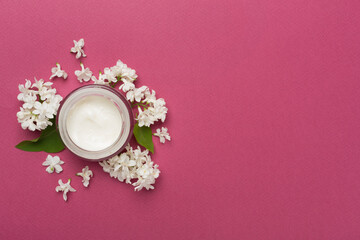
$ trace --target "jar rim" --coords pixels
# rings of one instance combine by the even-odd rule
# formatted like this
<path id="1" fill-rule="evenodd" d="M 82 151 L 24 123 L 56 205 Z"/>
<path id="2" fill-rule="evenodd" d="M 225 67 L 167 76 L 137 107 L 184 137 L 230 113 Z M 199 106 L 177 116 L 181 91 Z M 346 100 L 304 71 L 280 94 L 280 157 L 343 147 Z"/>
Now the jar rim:
<path id="1" fill-rule="evenodd" d="M 97 84 L 92 84 L 79 87 L 70 92 L 63 100 L 60 105 L 57 116 L 56 121 L 60 136 L 65 146 L 74 154 L 83 159 L 95 162 L 111 158 L 123 151 L 131 139 L 133 134 L 134 120 L 132 109 L 129 102 L 127 100 L 122 94 L 109 86 Z M 66 123 L 67 114 L 71 109 L 79 100 L 92 95 L 97 95 L 105 97 L 112 101 L 116 106 L 122 116 L 123 122 L 123 126 L 122 130 L 124 133 L 120 135 L 117 141 L 107 148 L 97 151 L 89 151 L 81 148 L 74 143 L 69 136 L 66 130 Z"/>

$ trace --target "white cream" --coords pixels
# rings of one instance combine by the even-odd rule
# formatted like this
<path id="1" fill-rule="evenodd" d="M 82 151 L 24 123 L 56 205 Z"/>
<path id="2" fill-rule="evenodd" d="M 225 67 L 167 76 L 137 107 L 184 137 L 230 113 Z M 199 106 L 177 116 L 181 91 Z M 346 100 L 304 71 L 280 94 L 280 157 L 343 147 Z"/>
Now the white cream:
<path id="1" fill-rule="evenodd" d="M 92 151 L 97 151 L 105 149 L 114 144 L 121 134 L 123 120 L 119 111 L 115 104 L 106 97 L 98 96 L 87 96 L 74 104 L 68 114 L 66 120 L 66 126 L 68 134 L 72 141 L 79 147 L 85 150 Z"/>

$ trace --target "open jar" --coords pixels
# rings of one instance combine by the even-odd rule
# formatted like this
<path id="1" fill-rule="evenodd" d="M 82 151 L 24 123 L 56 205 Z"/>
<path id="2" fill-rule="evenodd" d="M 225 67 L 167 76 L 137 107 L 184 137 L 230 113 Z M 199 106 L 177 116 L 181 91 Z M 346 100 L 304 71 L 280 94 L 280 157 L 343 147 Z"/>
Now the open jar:
<path id="1" fill-rule="evenodd" d="M 130 104 L 123 95 L 112 88 L 104 85 L 93 84 L 84 86 L 76 89 L 69 94 L 63 101 L 59 109 L 57 118 L 58 126 L 61 138 L 67 148 L 76 155 L 82 158 L 92 161 L 100 161 L 111 157 L 119 153 L 124 149 L 131 138 L 134 124 L 134 119 Z"/>

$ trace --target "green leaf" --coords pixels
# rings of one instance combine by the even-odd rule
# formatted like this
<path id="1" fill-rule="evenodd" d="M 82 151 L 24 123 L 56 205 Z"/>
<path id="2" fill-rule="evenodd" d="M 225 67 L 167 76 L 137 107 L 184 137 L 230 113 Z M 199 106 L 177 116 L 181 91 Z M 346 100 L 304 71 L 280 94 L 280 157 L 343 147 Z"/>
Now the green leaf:
<path id="1" fill-rule="evenodd" d="M 55 123 L 55 118 L 54 118 L 50 120 L 53 124 L 52 126 L 48 126 L 47 128 L 41 131 L 41 133 L 40 137 L 32 140 L 28 140 L 20 142 L 19 144 L 15 146 L 17 148 L 24 151 L 35 152 L 43 151 L 49 153 L 54 153 L 62 151 L 65 147 L 60 137 L 60 135 Z"/>
<path id="2" fill-rule="evenodd" d="M 154 153 L 154 147 L 152 139 L 152 131 L 150 127 L 142 126 L 144 127 L 139 127 L 137 123 L 136 123 L 133 130 L 133 133 L 136 139 L 139 144 L 147 149 L 151 152 Z"/>

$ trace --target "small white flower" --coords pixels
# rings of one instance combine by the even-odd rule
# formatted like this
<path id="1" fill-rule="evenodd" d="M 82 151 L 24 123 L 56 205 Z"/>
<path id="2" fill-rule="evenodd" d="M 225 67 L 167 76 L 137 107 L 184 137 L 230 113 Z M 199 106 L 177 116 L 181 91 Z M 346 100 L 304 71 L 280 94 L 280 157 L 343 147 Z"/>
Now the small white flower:
<path id="1" fill-rule="evenodd" d="M 50 88 L 53 84 L 53 82 L 46 82 L 42 79 L 37 80 L 34 76 L 34 83 L 32 85 L 33 89 L 34 87 L 36 88 L 40 91 L 45 89 L 45 90 Z"/>
<path id="2" fill-rule="evenodd" d="M 134 89 L 135 87 L 134 83 L 131 82 L 126 80 L 123 80 L 123 82 L 120 86 L 119 89 L 125 91 L 123 92 L 127 92 Z"/>
<path id="3" fill-rule="evenodd" d="M 106 79 L 110 82 L 117 82 L 117 79 L 113 72 L 110 70 L 112 69 L 106 68 L 105 67 L 104 72 L 101 76 L 102 76 L 102 78 Z"/>
<path id="4" fill-rule="evenodd" d="M 149 103 L 154 103 L 156 100 L 156 93 L 153 89 L 151 93 L 149 89 L 146 89 L 145 93 L 144 96 L 145 94 L 144 102 Z"/>
<path id="5" fill-rule="evenodd" d="M 126 96 L 128 100 L 132 102 L 137 101 L 135 102 L 140 102 L 143 97 L 145 96 L 145 92 L 148 88 L 145 86 L 141 86 L 143 87 L 133 89 L 133 90 L 127 92 Z"/>
<path id="6" fill-rule="evenodd" d="M 29 129 L 30 131 L 34 131 L 38 129 L 38 127 L 36 123 L 35 125 L 36 118 L 37 117 L 32 114 L 31 110 L 21 107 L 20 106 L 20 111 L 18 112 L 17 113 L 18 122 L 21 123 L 21 126 L 24 130 Z"/>
<path id="7" fill-rule="evenodd" d="M 133 89 L 132 91 L 128 91 L 126 95 L 127 100 L 131 101 L 129 102 L 134 102 L 135 96 L 135 92 Z"/>
<path id="8" fill-rule="evenodd" d="M 32 112 L 32 113 L 40 116 L 44 116 L 50 119 L 54 117 L 51 107 L 45 102 L 39 103 L 41 102 L 36 101 L 34 104 L 34 108 L 35 108 Z M 52 125 L 51 123 L 50 125 Z"/>
<path id="9" fill-rule="evenodd" d="M 82 55 L 82 57 L 86 57 L 86 56 L 82 48 L 84 47 L 84 39 L 80 39 L 78 42 L 74 40 L 73 39 L 74 45 L 75 46 L 71 48 L 71 52 L 74 53 L 76 53 L 76 57 L 77 59 L 81 57 Z"/>
<path id="10" fill-rule="evenodd" d="M 143 111 L 142 110 L 139 106 L 138 109 L 138 117 L 137 115 L 136 119 L 138 122 L 138 126 L 140 127 L 145 126 L 149 127 L 152 123 L 153 125 L 155 120 L 156 120 L 149 110 L 150 109 L 147 109 Z"/>
<path id="11" fill-rule="evenodd" d="M 171 140 L 171 138 L 168 132 L 167 133 L 168 129 L 166 127 L 162 127 L 161 131 L 159 127 L 156 131 L 157 132 L 152 135 L 157 136 L 160 138 L 160 142 L 163 143 L 165 143 L 165 139 L 169 141 Z"/>
<path id="12" fill-rule="evenodd" d="M 109 85 L 109 82 L 105 81 L 105 79 L 103 78 L 101 73 L 99 73 L 99 77 L 98 79 L 93 75 L 91 78 L 91 79 L 94 83 L 95 84 Z"/>
<path id="13" fill-rule="evenodd" d="M 59 77 L 59 78 L 61 77 L 65 79 L 67 79 L 68 74 L 63 70 L 61 70 L 61 67 L 59 63 L 56 63 L 56 67 L 53 67 L 51 70 L 52 74 L 49 79 L 51 80 L 51 79 L 55 77 Z"/>
<path id="14" fill-rule="evenodd" d="M 88 187 L 89 183 L 90 177 L 93 177 L 93 173 L 89 168 L 87 165 L 85 168 L 83 168 L 81 173 L 78 173 L 75 175 L 80 176 L 84 179 L 82 181 L 84 186 L 87 187 Z"/>
<path id="15" fill-rule="evenodd" d="M 114 65 L 111 69 L 114 75 L 121 78 L 122 81 L 134 82 L 138 76 L 137 77 L 136 72 L 135 70 L 130 68 L 120 60 L 118 60 L 115 67 Z"/>
<path id="16" fill-rule="evenodd" d="M 49 166 L 46 169 L 47 172 L 49 173 L 53 173 L 55 169 L 56 173 L 59 173 L 64 170 L 62 169 L 61 164 L 64 164 L 64 162 L 60 160 L 61 159 L 57 156 L 52 157 L 51 155 L 48 155 L 45 161 L 44 161 L 42 165 L 45 166 Z"/>
<path id="17" fill-rule="evenodd" d="M 137 182 L 133 183 L 133 186 L 135 186 L 134 190 L 137 191 L 139 191 L 143 189 L 144 188 L 148 189 L 146 190 L 153 189 L 154 189 L 154 186 L 151 185 L 155 183 L 155 179 L 151 178 L 139 178 Z"/>
<path id="18" fill-rule="evenodd" d="M 110 173 L 112 169 L 111 170 L 112 166 L 105 160 L 100 162 L 99 161 L 100 166 L 104 167 L 103 168 L 103 171 L 109 173 Z"/>
<path id="19" fill-rule="evenodd" d="M 165 103 L 164 99 L 160 98 L 161 99 L 157 99 L 153 104 L 153 108 L 150 109 L 154 112 L 153 113 L 155 118 L 162 121 L 163 122 L 165 121 L 166 115 L 168 110 L 169 109 L 165 107 Z"/>
<path id="20" fill-rule="evenodd" d="M 134 183 L 133 182 L 133 186 L 136 186 L 134 190 L 136 191 L 140 191 L 142 188 L 146 188 L 147 190 L 152 189 L 154 189 L 154 186 L 151 185 L 155 183 L 155 179 L 159 177 L 160 171 L 158 168 L 158 165 L 154 164 L 152 161 L 148 161 L 140 167 L 137 171 L 138 175 L 138 181 Z"/>
<path id="21" fill-rule="evenodd" d="M 23 85 L 24 84 L 19 84 L 19 89 L 20 93 L 17 98 L 18 98 L 19 101 L 25 101 L 23 102 L 29 101 L 25 98 L 30 97 L 35 97 L 35 99 L 36 101 L 36 96 L 34 96 L 33 92 L 35 92 L 29 88 L 31 88 L 31 81 L 26 79 L 26 83 Z"/>
<path id="22" fill-rule="evenodd" d="M 44 80 L 43 79 L 37 80 L 35 77 L 35 81 L 33 85 L 32 86 L 33 88 L 37 88 L 37 92 L 36 92 L 39 97 L 40 95 L 40 99 L 43 101 L 44 101 L 51 98 L 52 96 L 56 94 L 56 89 L 54 89 L 51 87 L 53 84 L 53 82 L 44 82 Z"/>
<path id="23" fill-rule="evenodd" d="M 38 96 L 32 94 L 28 94 L 30 95 L 24 96 L 23 102 L 24 101 L 23 107 L 26 109 L 30 109 L 34 107 L 35 103 L 39 101 L 37 101 Z"/>
<path id="24" fill-rule="evenodd" d="M 117 177 L 119 181 L 123 182 L 125 179 L 127 183 L 131 183 L 131 179 L 130 168 L 136 165 L 136 161 L 130 159 L 130 158 L 126 153 L 122 153 L 116 160 L 115 164 L 114 165 L 114 169 L 113 171 L 118 173 L 116 177 Z"/>
<path id="25" fill-rule="evenodd" d="M 81 70 L 76 70 L 75 72 L 75 76 L 76 74 L 77 78 L 81 83 L 83 81 L 88 82 L 91 78 L 92 80 L 92 71 L 88 68 L 85 69 L 83 64 L 81 63 L 80 62 Z"/>
<path id="26" fill-rule="evenodd" d="M 61 179 L 58 182 L 59 184 L 60 185 L 55 188 L 56 192 L 62 191 L 63 193 L 63 197 L 64 201 L 67 201 L 67 194 L 69 191 L 72 192 L 76 192 L 76 190 L 70 185 L 71 179 L 68 179 L 68 182 L 64 184 Z"/>
<path id="27" fill-rule="evenodd" d="M 123 183 L 125 179 L 125 183 L 135 185 L 135 191 L 138 191 L 144 188 L 148 190 L 154 188 L 155 179 L 159 177 L 160 172 L 157 165 L 152 161 L 148 150 L 142 151 L 139 146 L 134 150 L 129 144 L 126 147 L 126 151 L 122 153 L 107 160 L 98 163 L 103 167 L 104 172 L 109 173 L 111 177 L 116 178 Z M 131 183 L 133 179 L 137 179 L 136 182 Z"/>

